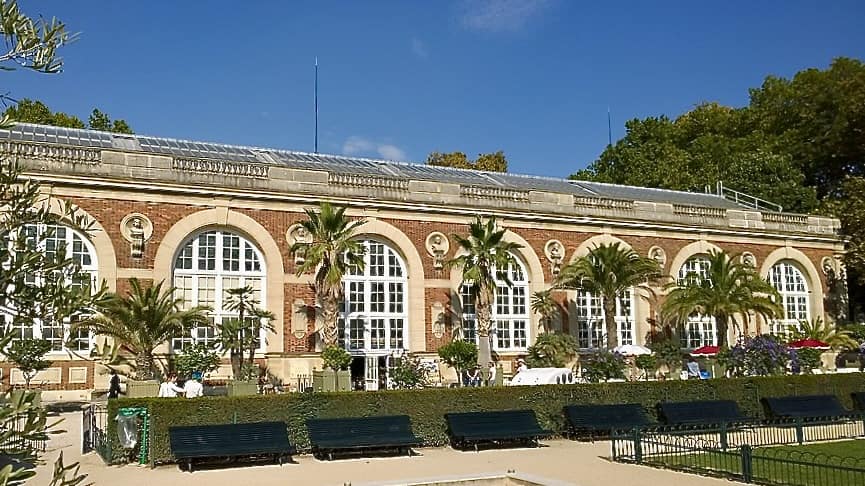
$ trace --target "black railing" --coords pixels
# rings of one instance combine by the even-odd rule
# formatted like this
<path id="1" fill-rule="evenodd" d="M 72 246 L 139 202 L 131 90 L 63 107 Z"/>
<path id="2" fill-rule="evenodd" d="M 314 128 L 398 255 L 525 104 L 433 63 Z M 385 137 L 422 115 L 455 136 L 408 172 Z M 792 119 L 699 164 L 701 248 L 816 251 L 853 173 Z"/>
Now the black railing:
<path id="1" fill-rule="evenodd" d="M 865 484 L 865 458 L 850 458 L 778 446 L 788 446 L 865 437 L 865 423 L 862 416 L 844 416 L 840 417 L 828 417 L 818 420 L 786 419 L 747 424 L 737 423 L 719 424 L 715 426 L 655 427 L 614 432 L 612 436 L 612 460 L 674 469 L 762 484 L 784 484 L 806 486 L 848 486 L 854 484 Z"/>
<path id="2" fill-rule="evenodd" d="M 85 410 L 82 416 L 82 453 L 87 453 L 93 451 L 97 452 L 106 464 L 112 464 L 114 460 L 114 444 L 107 432 L 108 416 L 107 406 L 104 404 L 94 403 Z"/>

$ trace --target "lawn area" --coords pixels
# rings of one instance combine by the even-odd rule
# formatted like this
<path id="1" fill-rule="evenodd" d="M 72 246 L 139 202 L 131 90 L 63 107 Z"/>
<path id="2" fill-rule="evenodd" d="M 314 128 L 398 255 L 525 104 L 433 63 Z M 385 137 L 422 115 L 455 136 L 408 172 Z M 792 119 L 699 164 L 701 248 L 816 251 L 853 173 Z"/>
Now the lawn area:
<path id="1" fill-rule="evenodd" d="M 753 482 L 761 484 L 779 484 L 801 486 L 848 486 L 858 484 L 865 484 L 865 440 L 847 440 L 837 442 L 789 446 L 754 448 L 752 454 L 751 470 Z M 707 452 L 688 454 L 675 453 L 647 458 L 647 461 L 670 467 L 715 475 L 741 477 L 743 468 L 740 450 L 732 449 L 728 451 Z"/>

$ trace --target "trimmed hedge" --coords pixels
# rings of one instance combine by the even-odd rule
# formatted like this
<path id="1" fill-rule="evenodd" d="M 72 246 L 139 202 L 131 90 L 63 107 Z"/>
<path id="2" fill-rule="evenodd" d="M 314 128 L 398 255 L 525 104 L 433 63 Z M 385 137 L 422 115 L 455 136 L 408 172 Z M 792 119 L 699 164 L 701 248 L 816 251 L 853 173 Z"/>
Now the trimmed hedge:
<path id="1" fill-rule="evenodd" d="M 865 373 L 827 375 L 763 377 L 682 381 L 474 388 L 406 390 L 370 392 L 318 393 L 234 397 L 205 397 L 196 399 L 138 398 L 111 400 L 109 404 L 109 417 L 115 416 L 119 407 L 146 406 L 151 413 L 151 462 L 172 462 L 168 437 L 168 427 L 175 425 L 196 425 L 264 421 L 283 421 L 288 424 L 290 440 L 302 451 L 309 448 L 305 419 L 405 414 L 410 416 L 415 434 L 423 440 L 424 445 L 437 446 L 449 443 L 444 418 L 446 412 L 478 411 L 528 408 L 535 409 L 542 427 L 562 433 L 566 424 L 561 409 L 569 404 L 640 403 L 651 416 L 656 416 L 655 405 L 661 401 L 675 401 L 731 399 L 736 401 L 745 415 L 763 417 L 760 399 L 765 397 L 818 394 L 835 394 L 847 408 L 852 408 L 850 393 L 865 390 Z M 110 421 L 109 437 L 115 437 L 114 421 Z"/>

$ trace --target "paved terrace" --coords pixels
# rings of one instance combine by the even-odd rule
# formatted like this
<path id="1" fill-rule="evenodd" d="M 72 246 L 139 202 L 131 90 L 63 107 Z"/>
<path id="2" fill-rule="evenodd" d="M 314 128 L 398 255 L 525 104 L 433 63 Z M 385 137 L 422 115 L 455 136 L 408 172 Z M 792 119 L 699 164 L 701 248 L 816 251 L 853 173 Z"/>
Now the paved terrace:
<path id="1" fill-rule="evenodd" d="M 294 456 L 295 464 L 246 466 L 198 470 L 192 474 L 180 471 L 176 465 L 164 466 L 153 469 L 132 465 L 107 467 L 96 453 L 81 456 L 81 412 L 62 414 L 64 433 L 52 436 L 46 456 L 47 464 L 39 467 L 37 478 L 27 484 L 49 485 L 53 462 L 62 449 L 66 463 L 80 461 L 82 471 L 89 475 L 88 480 L 96 485 L 151 486 L 175 485 L 193 481 L 197 484 L 212 486 L 329 485 L 392 485 L 415 484 L 455 478 L 503 476 L 510 470 L 527 478 L 546 478 L 550 486 L 568 485 L 589 486 L 631 486 L 652 485 L 675 486 L 730 485 L 729 481 L 637 466 L 613 463 L 608 460 L 610 449 L 609 442 L 584 443 L 565 440 L 545 440 L 543 448 L 498 449 L 475 452 L 460 452 L 446 447 L 417 449 L 418 456 L 350 459 L 320 462 L 309 455 Z"/>

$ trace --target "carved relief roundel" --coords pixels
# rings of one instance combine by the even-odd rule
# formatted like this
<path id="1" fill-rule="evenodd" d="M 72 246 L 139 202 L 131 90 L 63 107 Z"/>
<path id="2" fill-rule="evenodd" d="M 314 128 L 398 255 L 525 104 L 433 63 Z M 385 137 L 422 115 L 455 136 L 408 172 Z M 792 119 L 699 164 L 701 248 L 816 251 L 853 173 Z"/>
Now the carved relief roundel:
<path id="1" fill-rule="evenodd" d="M 443 233 L 435 231 L 437 232 L 431 232 L 427 237 L 425 241 L 425 248 L 429 255 L 435 257 L 440 257 L 448 253 L 449 249 L 449 240 Z"/>
<path id="2" fill-rule="evenodd" d="M 650 258 L 657 262 L 659 266 L 663 267 L 667 260 L 667 256 L 665 251 L 662 247 L 654 246 L 649 249 L 648 256 Z"/>
<path id="3" fill-rule="evenodd" d="M 120 226 L 121 234 L 127 241 L 132 243 L 138 240 L 148 241 L 151 237 L 153 232 L 153 225 L 147 216 L 140 213 L 130 213 L 121 220 Z"/>
<path id="4" fill-rule="evenodd" d="M 545 245 L 544 250 L 545 255 L 548 260 L 553 263 L 560 263 L 564 260 L 565 254 L 565 248 L 563 244 L 558 240 L 553 239 L 548 241 Z"/>

